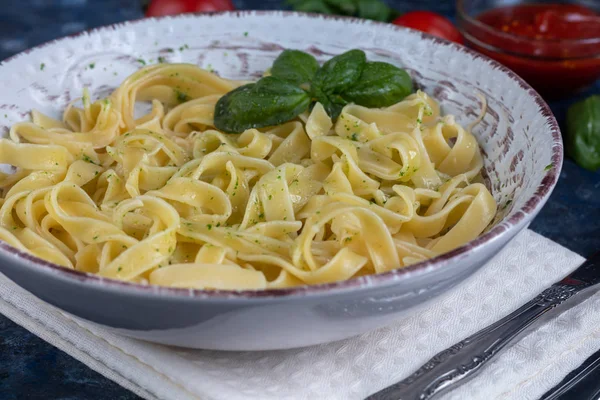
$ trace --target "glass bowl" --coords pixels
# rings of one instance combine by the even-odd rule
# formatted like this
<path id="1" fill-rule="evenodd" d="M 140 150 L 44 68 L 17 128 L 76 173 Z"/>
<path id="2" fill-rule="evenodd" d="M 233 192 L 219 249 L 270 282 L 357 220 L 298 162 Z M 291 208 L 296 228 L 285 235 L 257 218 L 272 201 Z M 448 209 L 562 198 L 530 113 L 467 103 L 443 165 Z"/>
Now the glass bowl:
<path id="1" fill-rule="evenodd" d="M 590 21 L 600 17 L 600 2 L 596 0 L 563 1 L 549 0 L 526 1 L 512 0 L 457 0 L 458 26 L 465 38 L 467 45 L 507 66 L 527 81 L 546 98 L 551 99 L 565 97 L 591 85 L 600 77 L 600 33 L 582 39 L 576 38 L 550 38 L 532 34 L 527 36 L 513 33 L 510 24 L 520 23 L 511 17 L 510 11 L 512 7 L 526 5 L 530 7 L 560 3 L 584 6 L 596 13 L 597 17 L 590 17 Z M 486 23 L 492 15 L 490 11 L 504 9 L 507 24 L 500 29 Z"/>

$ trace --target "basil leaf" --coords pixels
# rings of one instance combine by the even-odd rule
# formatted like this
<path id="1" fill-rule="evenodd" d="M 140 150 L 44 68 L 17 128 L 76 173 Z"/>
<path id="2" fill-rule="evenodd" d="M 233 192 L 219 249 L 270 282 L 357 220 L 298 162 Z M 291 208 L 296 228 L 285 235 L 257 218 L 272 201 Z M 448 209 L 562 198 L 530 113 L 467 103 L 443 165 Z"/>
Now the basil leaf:
<path id="1" fill-rule="evenodd" d="M 388 22 L 393 20 L 401 14 L 390 7 L 382 0 L 287 0 L 286 3 L 290 5 L 296 11 L 313 12 L 334 15 L 356 16 L 362 18 Z"/>
<path id="2" fill-rule="evenodd" d="M 360 77 L 366 61 L 366 56 L 364 52 L 360 50 L 354 49 L 334 57 L 325 63 L 316 73 L 312 83 L 312 86 L 317 88 L 326 94 L 336 93 L 340 93 L 356 83 Z"/>
<path id="3" fill-rule="evenodd" d="M 392 15 L 392 11 L 390 7 L 381 0 L 358 0 L 358 17 L 368 19 L 380 21 L 385 22 L 389 21 Z"/>
<path id="4" fill-rule="evenodd" d="M 567 152 L 576 162 L 580 166 L 589 170 L 594 171 L 600 168 L 600 95 L 594 95 L 569 107 L 567 114 L 567 123 L 566 138 Z"/>
<path id="5" fill-rule="evenodd" d="M 309 95 L 299 87 L 275 77 L 265 77 L 254 83 L 242 86 L 228 93 L 219 99 L 215 107 L 214 123 L 216 128 L 228 133 L 240 133 L 248 129 L 277 125 L 291 120 L 307 109 L 311 100 Z"/>
<path id="6" fill-rule="evenodd" d="M 323 105 L 327 113 L 334 122 L 337 118 L 338 118 L 341 113 L 342 110 L 347 103 L 335 103 L 331 101 Z"/>
<path id="7" fill-rule="evenodd" d="M 318 89 L 313 92 L 314 97 L 322 104 L 329 117 L 333 120 L 337 119 L 341 112 L 343 108 L 348 102 L 340 96 L 335 94 L 330 94 L 328 95 Z"/>
<path id="8" fill-rule="evenodd" d="M 325 14 L 334 14 L 334 10 L 326 4 L 325 0 L 288 0 L 286 3 L 292 6 L 295 11 L 308 12 L 320 13 Z"/>
<path id="9" fill-rule="evenodd" d="M 341 95 L 346 101 L 370 108 L 378 108 L 393 105 L 412 93 L 413 85 L 411 78 L 406 71 L 391 64 L 383 62 L 367 62 L 358 81 Z"/>
<path id="10" fill-rule="evenodd" d="M 277 58 L 274 63 L 271 70 L 271 75 L 299 86 L 306 83 L 309 83 L 319 68 L 319 64 L 313 56 L 307 53 L 297 50 L 284 50 Z"/>
<path id="11" fill-rule="evenodd" d="M 339 15 L 343 15 L 354 16 L 357 11 L 357 7 L 356 0 L 325 0 L 327 4 L 331 7 L 335 9 L 335 14 Z M 366 0 L 369 1 L 371 0 Z"/>

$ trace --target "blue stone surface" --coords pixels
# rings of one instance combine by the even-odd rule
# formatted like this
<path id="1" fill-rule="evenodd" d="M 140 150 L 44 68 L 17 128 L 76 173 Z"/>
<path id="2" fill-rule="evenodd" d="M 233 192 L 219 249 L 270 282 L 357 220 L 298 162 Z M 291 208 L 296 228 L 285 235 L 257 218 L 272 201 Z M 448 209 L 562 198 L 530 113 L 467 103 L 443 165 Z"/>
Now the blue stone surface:
<path id="1" fill-rule="evenodd" d="M 51 345 L 0 315 L 0 400 L 37 399 L 87 400 L 114 399 L 124 400 L 139 399 L 136 395 L 122 388 Z M 137 0 L 2 0 L 0 10 L 0 59 L 46 41 L 82 30 L 126 20 L 143 17 L 141 2 Z M 600 249 L 600 171 L 595 173 L 581 169 L 568 159 L 563 168 L 559 183 L 546 206 L 531 226 L 533 230 L 584 256 L 588 256 Z M 415 0 L 393 1 L 389 0 L 389 4 L 402 11 L 414 9 L 429 9 L 453 16 L 453 1 L 426 0 Z M 277 0 L 233 0 L 238 9 L 277 9 L 285 7 L 284 2 Z M 567 107 L 575 101 L 593 93 L 600 93 L 600 81 L 595 87 L 570 99 L 550 104 L 559 121 L 563 123 Z"/>

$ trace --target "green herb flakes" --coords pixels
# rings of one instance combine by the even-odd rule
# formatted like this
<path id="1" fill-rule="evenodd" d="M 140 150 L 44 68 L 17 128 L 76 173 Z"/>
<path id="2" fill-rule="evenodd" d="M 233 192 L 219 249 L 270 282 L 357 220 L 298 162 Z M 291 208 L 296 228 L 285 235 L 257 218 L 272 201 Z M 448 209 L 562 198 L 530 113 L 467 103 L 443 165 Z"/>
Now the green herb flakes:
<path id="1" fill-rule="evenodd" d="M 186 102 L 190 100 L 190 98 L 186 93 L 181 91 L 177 89 L 174 89 L 175 94 L 178 102 L 182 103 Z"/>

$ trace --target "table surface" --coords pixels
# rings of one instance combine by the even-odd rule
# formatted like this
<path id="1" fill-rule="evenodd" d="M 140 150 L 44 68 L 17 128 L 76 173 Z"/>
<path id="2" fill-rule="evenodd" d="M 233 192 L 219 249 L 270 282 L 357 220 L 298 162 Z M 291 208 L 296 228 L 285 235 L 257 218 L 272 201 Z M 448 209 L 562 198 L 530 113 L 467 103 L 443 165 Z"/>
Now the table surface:
<path id="1" fill-rule="evenodd" d="M 104 377 L 6 318 L 0 314 L 0 398 L 4 400 L 21 399 L 117 399 L 121 400 L 138 399 L 137 396 Z M 0 8 L 0 60 L 34 45 L 82 30 L 108 24 L 142 17 L 141 7 L 138 0 L 95 0 L 2 0 L 3 5 L 8 2 L 9 6 Z M 544 209 L 531 225 L 531 229 L 584 256 L 588 256 L 600 249 L 600 171 L 595 173 L 579 168 L 570 160 L 566 160 L 557 186 Z M 388 1 L 398 10 L 421 9 L 427 8 L 450 15 L 454 15 L 453 2 L 433 0 Z M 233 0 L 238 9 L 276 9 L 285 7 L 280 0 Z M 600 81 L 595 87 L 568 100 L 550 104 L 562 125 L 567 106 L 591 93 L 600 93 Z"/>

